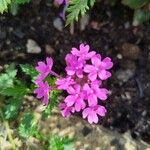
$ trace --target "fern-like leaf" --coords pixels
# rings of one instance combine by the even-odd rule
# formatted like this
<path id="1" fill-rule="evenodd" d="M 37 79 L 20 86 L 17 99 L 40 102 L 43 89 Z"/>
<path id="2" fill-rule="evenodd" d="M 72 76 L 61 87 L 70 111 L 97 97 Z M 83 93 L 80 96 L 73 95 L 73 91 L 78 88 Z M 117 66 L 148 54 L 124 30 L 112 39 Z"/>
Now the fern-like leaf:
<path id="1" fill-rule="evenodd" d="M 20 85 L 16 85 L 12 87 L 8 87 L 1 90 L 0 89 L 0 94 L 6 96 L 10 96 L 18 98 L 22 97 L 27 94 L 27 92 L 30 90 L 23 84 L 18 84 Z"/>
<path id="2" fill-rule="evenodd" d="M 73 23 L 74 21 L 78 21 L 78 19 L 79 15 L 83 16 L 89 8 L 89 6 L 92 7 L 94 5 L 95 1 L 96 0 L 71 0 L 69 6 L 68 5 L 67 11 L 69 14 L 67 16 L 66 26 Z"/>
<path id="3" fill-rule="evenodd" d="M 36 77 L 38 74 L 38 73 L 33 66 L 32 66 L 28 64 L 21 64 L 20 66 L 22 70 L 25 74 L 30 76 L 32 80 L 33 81 L 34 81 Z"/>
<path id="4" fill-rule="evenodd" d="M 11 2 L 11 0 L 0 0 L 0 13 L 2 13 L 8 9 L 8 6 Z"/>
<path id="5" fill-rule="evenodd" d="M 4 118 L 7 119 L 15 119 L 17 116 L 22 103 L 22 99 L 20 98 L 13 98 L 9 100 L 9 104 L 7 105 L 6 106 L 4 110 Z"/>
<path id="6" fill-rule="evenodd" d="M 13 64 L 11 65 L 6 69 L 6 73 L 1 74 L 0 77 L 0 90 L 10 87 L 12 87 L 14 83 L 15 77 L 16 79 L 17 70 L 16 70 L 14 65 Z"/>
<path id="7" fill-rule="evenodd" d="M 66 137 L 61 137 L 56 135 L 52 135 L 50 138 L 49 145 L 50 143 L 49 149 L 52 150 L 72 150 L 73 148 L 73 141 L 75 140 L 71 139 L 70 139 Z"/>
<path id="8" fill-rule="evenodd" d="M 34 119 L 34 114 L 32 113 L 25 113 L 23 116 L 21 123 L 19 127 L 19 132 L 21 137 L 28 138 L 28 137 L 36 135 L 38 132 L 38 128 L 36 124 L 35 117 Z"/>

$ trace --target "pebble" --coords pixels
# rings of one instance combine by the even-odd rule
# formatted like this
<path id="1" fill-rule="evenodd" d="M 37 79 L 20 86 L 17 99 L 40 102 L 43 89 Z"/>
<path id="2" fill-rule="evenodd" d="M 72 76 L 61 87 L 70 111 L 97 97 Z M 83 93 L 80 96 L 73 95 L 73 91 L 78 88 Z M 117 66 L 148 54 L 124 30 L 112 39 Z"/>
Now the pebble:
<path id="1" fill-rule="evenodd" d="M 121 46 L 120 53 L 121 53 L 123 57 L 133 60 L 137 60 L 139 57 L 140 52 L 140 48 L 136 45 L 129 43 L 125 43 Z"/>
<path id="2" fill-rule="evenodd" d="M 119 80 L 125 82 L 126 82 L 131 78 L 133 77 L 134 73 L 132 70 L 128 69 L 124 70 L 121 69 L 116 72 L 116 76 L 118 79 Z"/>
<path id="3" fill-rule="evenodd" d="M 45 44 L 45 49 L 47 54 L 51 55 L 55 53 L 55 51 L 51 46 L 47 44 L 46 46 Z"/>
<path id="4" fill-rule="evenodd" d="M 122 59 L 123 58 L 121 54 L 117 54 L 117 58 L 120 59 Z"/>
<path id="5" fill-rule="evenodd" d="M 125 30 L 126 29 L 130 28 L 130 23 L 129 22 L 125 22 L 124 25 Z"/>
<path id="6" fill-rule="evenodd" d="M 56 29 L 60 31 L 63 31 L 63 24 L 62 20 L 58 17 L 53 20 L 53 24 Z"/>
<path id="7" fill-rule="evenodd" d="M 27 50 L 27 53 L 36 54 L 41 53 L 41 49 L 35 41 L 31 39 L 28 39 L 27 42 L 26 46 Z"/>

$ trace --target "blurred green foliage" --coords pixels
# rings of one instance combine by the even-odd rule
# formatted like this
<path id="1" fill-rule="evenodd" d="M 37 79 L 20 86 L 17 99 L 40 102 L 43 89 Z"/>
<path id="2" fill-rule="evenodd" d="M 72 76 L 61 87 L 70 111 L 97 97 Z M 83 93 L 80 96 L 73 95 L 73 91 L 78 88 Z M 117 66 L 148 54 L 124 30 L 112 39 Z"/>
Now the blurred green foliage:
<path id="1" fill-rule="evenodd" d="M 144 22 L 148 21 L 149 19 L 150 21 L 150 7 L 149 9 L 150 4 L 150 0 L 122 0 L 122 3 L 127 6 L 131 8 L 132 9 L 134 9 L 134 12 L 133 25 L 136 26 L 143 23 Z"/>
<path id="2" fill-rule="evenodd" d="M 71 150 L 72 148 L 72 140 L 66 137 L 60 137 L 56 135 L 44 135 L 39 129 L 38 123 L 39 121 L 35 114 L 36 114 L 32 108 L 29 109 L 30 103 L 26 102 L 24 97 L 27 95 L 29 96 L 33 94 L 33 91 L 35 87 L 28 84 L 33 84 L 35 78 L 38 74 L 34 67 L 28 64 L 22 64 L 18 66 L 11 64 L 12 65 L 7 65 L 5 66 L 5 70 L 0 75 L 0 118 L 2 122 L 7 125 L 7 129 L 8 128 L 10 123 L 11 125 L 13 121 L 17 122 L 18 126 L 11 126 L 17 131 L 17 135 L 24 143 L 29 137 L 33 137 L 37 139 L 42 143 L 44 143 L 43 148 L 51 150 L 51 149 L 56 150 Z M 58 102 L 58 98 L 60 91 L 53 90 L 50 94 L 50 101 L 48 105 L 41 115 L 43 120 L 47 118 L 51 115 L 53 108 L 57 106 Z M 49 84 L 53 85 L 56 79 L 53 77 L 49 77 L 46 79 L 49 83 Z M 9 134 L 9 138 L 11 144 L 12 142 L 12 149 L 16 149 L 13 141 L 13 137 L 10 132 Z M 27 82 L 26 80 L 20 80 L 17 74 L 17 72 L 21 73 L 21 79 L 28 77 L 31 79 Z M 21 71 L 23 72 L 18 72 Z"/>

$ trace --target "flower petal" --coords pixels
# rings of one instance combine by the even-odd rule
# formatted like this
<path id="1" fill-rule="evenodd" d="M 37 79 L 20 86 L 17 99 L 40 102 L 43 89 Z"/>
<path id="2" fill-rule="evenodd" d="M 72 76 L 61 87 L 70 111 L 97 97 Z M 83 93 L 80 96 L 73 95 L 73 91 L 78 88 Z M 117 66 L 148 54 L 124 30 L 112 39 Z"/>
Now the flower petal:
<path id="1" fill-rule="evenodd" d="M 101 116 L 105 116 L 105 115 L 107 111 L 105 108 L 106 107 L 101 106 L 100 105 L 96 111 L 96 113 L 100 115 Z"/>
<path id="2" fill-rule="evenodd" d="M 96 55 L 95 56 L 91 58 L 91 61 L 93 65 L 99 67 L 101 63 L 101 55 L 98 54 Z"/>
<path id="3" fill-rule="evenodd" d="M 79 50 L 76 48 L 72 48 L 71 53 L 74 55 L 79 56 Z"/>
<path id="4" fill-rule="evenodd" d="M 108 57 L 107 57 L 102 61 L 101 65 L 104 69 L 108 69 L 112 68 L 113 64 L 111 61 L 112 60 Z"/>
<path id="5" fill-rule="evenodd" d="M 97 73 L 91 72 L 93 73 L 89 73 L 88 78 L 92 81 L 96 80 L 97 76 Z"/>
<path id="6" fill-rule="evenodd" d="M 66 97 L 64 101 L 66 102 L 67 106 L 71 106 L 75 103 L 76 97 L 74 95 L 70 95 Z"/>
<path id="7" fill-rule="evenodd" d="M 91 72 L 95 71 L 95 67 L 92 65 L 85 65 L 84 68 L 84 72 L 88 73 Z"/>
<path id="8" fill-rule="evenodd" d="M 93 106 L 97 105 L 97 96 L 94 94 L 90 94 L 88 98 L 88 102 L 89 106 Z"/>
<path id="9" fill-rule="evenodd" d="M 84 119 L 90 114 L 91 110 L 90 108 L 87 108 L 83 110 L 82 115 Z"/>

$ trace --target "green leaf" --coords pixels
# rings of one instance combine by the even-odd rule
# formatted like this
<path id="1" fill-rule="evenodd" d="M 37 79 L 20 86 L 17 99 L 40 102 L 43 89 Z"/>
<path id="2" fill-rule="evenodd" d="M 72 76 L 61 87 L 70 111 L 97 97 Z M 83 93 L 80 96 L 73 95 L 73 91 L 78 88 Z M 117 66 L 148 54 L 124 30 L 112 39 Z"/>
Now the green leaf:
<path id="1" fill-rule="evenodd" d="M 16 97 L 22 97 L 27 94 L 27 92 L 30 90 L 23 84 L 19 84 L 21 85 L 16 85 L 12 87 L 8 87 L 4 89 L 0 90 L 0 94 L 6 96 L 10 96 L 18 98 Z"/>
<path id="2" fill-rule="evenodd" d="M 38 74 L 38 73 L 33 66 L 32 66 L 28 64 L 21 64 L 20 66 L 23 72 L 27 75 L 29 75 L 32 79 L 32 81 L 34 81 L 36 77 Z"/>
<path id="3" fill-rule="evenodd" d="M 21 123 L 19 127 L 19 133 L 21 137 L 28 138 L 28 137 L 36 135 L 38 132 L 38 128 L 36 124 L 36 122 L 34 118 L 34 114 L 32 113 L 25 113 L 22 119 Z"/>
<path id="4" fill-rule="evenodd" d="M 14 2 L 18 4 L 23 4 L 28 3 L 32 0 L 14 0 Z"/>
<path id="5" fill-rule="evenodd" d="M 62 138 L 64 137 L 55 136 L 57 135 L 52 135 L 50 138 L 49 144 L 50 142 L 49 150 L 72 150 L 73 148 L 73 139 L 70 139 L 66 137 Z"/>
<path id="6" fill-rule="evenodd" d="M 11 65 L 6 69 L 6 73 L 1 74 L 0 77 L 0 90 L 3 89 L 4 89 L 8 87 L 12 87 L 14 83 L 15 78 L 17 73 L 17 70 L 16 70 L 14 65 L 13 64 Z"/>
<path id="7" fill-rule="evenodd" d="M 133 9 L 135 9 L 139 8 L 143 6 L 147 3 L 150 2 L 150 0 L 122 0 L 122 2 L 123 4 L 128 6 Z"/>
<path id="8" fill-rule="evenodd" d="M 77 22 L 78 20 L 79 15 L 83 16 L 85 13 L 89 8 L 90 5 L 92 8 L 93 4 L 94 6 L 95 0 L 71 0 L 69 5 L 67 9 L 68 14 L 67 17 L 66 26 L 73 23 L 76 19 Z"/>
<path id="9" fill-rule="evenodd" d="M 2 13 L 8 9 L 8 6 L 11 2 L 11 0 L 0 0 L 0 13 Z"/>
<path id="10" fill-rule="evenodd" d="M 53 108 L 57 106 L 58 102 L 58 94 L 61 93 L 55 90 L 53 90 L 52 92 L 51 90 L 49 103 L 45 110 L 44 110 L 42 114 L 42 118 L 45 119 L 49 117 L 52 112 Z"/>
<path id="11" fill-rule="evenodd" d="M 150 20 L 150 10 L 138 9 L 139 10 L 135 10 L 134 15 L 133 25 L 136 26 L 143 23 L 144 22 Z"/>
<path id="12" fill-rule="evenodd" d="M 22 99 L 18 98 L 14 98 L 9 100 L 9 104 L 7 105 L 6 106 L 4 110 L 4 118 L 7 119 L 15 119 L 17 116 L 22 103 Z"/>

